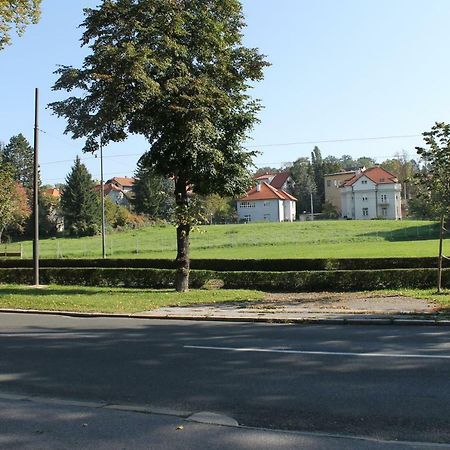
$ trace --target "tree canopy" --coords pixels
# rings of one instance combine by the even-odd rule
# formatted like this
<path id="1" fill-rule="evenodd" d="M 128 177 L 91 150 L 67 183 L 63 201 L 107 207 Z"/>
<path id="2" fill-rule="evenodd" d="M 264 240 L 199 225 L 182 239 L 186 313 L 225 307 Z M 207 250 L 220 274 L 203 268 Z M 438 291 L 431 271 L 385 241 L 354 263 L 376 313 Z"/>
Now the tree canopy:
<path id="1" fill-rule="evenodd" d="M 264 67 L 268 65 L 257 49 L 245 47 L 242 43 L 244 23 L 242 6 L 239 0 L 103 0 L 98 9 L 85 9 L 83 45 L 89 45 L 91 52 L 80 69 L 64 66 L 56 70 L 59 77 L 53 88 L 57 90 L 84 91 L 83 95 L 70 97 L 50 105 L 56 114 L 67 119 L 66 131 L 75 138 L 86 137 L 85 151 L 97 151 L 100 139 L 103 144 L 125 139 L 129 133 L 141 134 L 147 138 L 151 149 L 140 158 L 142 165 L 165 177 L 174 179 L 177 217 L 178 269 L 177 290 L 186 290 L 189 267 L 189 232 L 191 228 L 188 191 L 205 195 L 214 193 L 225 196 L 235 196 L 244 193 L 252 181 L 249 169 L 255 152 L 245 150 L 242 145 L 249 131 L 257 120 L 256 114 L 261 108 L 260 102 L 250 97 L 248 92 L 252 82 L 262 79 Z"/>
<path id="2" fill-rule="evenodd" d="M 442 122 L 436 122 L 429 132 L 423 132 L 425 147 L 416 147 L 416 151 L 421 158 L 422 168 L 415 177 L 419 190 L 419 197 L 422 197 L 429 205 L 435 215 L 445 216 L 449 214 L 450 210 L 450 125 Z"/>
<path id="3" fill-rule="evenodd" d="M 10 44 L 11 39 L 10 35 L 13 28 L 15 28 L 17 34 L 21 35 L 25 30 L 26 26 L 32 23 L 37 23 L 40 16 L 40 8 L 41 0 L 0 0 L 0 50 L 4 49 L 6 45 Z"/>
<path id="4" fill-rule="evenodd" d="M 4 232 L 7 228 L 14 227 L 20 231 L 24 222 L 30 215 L 30 209 L 25 189 L 18 183 L 14 180 L 13 169 L 10 165 L 1 162 L 0 167 L 0 184 L 2 187 L 2 193 L 0 197 L 0 243 Z"/>

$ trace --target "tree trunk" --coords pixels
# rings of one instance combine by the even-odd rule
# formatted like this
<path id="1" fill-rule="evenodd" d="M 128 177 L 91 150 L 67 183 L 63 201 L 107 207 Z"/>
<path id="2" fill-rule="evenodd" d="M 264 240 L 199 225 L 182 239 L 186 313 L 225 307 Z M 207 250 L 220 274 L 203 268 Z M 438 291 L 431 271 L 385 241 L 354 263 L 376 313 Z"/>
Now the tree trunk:
<path id="1" fill-rule="evenodd" d="M 187 292 L 189 289 L 189 271 L 190 267 L 189 248 L 189 242 L 190 224 L 188 214 L 188 207 L 187 184 L 186 180 L 180 177 L 177 177 L 175 185 L 175 191 L 177 210 L 177 240 L 176 275 L 175 286 L 177 292 Z"/>

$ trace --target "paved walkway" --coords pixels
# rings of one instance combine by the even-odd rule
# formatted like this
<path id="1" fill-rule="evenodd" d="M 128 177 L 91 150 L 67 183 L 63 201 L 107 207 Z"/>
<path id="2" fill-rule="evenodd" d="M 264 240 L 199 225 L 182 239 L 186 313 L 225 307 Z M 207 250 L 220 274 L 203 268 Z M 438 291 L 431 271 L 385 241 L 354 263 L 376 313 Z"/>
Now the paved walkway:
<path id="1" fill-rule="evenodd" d="M 399 296 L 384 296 L 360 293 L 285 293 L 283 294 L 268 294 L 265 300 L 261 301 L 236 303 L 223 303 L 175 307 L 165 307 L 145 312 L 145 316 L 155 318 L 180 319 L 248 321 L 281 322 L 335 322 L 358 323 L 429 323 L 450 324 L 450 322 L 439 315 L 437 305 L 432 301 Z"/>

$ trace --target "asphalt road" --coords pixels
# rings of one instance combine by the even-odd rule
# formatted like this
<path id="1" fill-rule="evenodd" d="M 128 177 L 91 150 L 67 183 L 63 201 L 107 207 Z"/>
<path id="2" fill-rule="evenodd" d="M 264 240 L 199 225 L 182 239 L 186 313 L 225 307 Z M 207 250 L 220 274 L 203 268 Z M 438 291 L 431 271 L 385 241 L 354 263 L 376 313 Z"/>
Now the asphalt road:
<path id="1" fill-rule="evenodd" d="M 0 392 L 117 403 L 142 404 L 188 412 L 213 411 L 234 417 L 240 424 L 259 427 L 356 435 L 384 439 L 450 443 L 450 329 L 446 327 L 376 326 L 319 326 L 202 322 L 185 322 L 121 319 L 91 319 L 30 315 L 0 314 Z"/>

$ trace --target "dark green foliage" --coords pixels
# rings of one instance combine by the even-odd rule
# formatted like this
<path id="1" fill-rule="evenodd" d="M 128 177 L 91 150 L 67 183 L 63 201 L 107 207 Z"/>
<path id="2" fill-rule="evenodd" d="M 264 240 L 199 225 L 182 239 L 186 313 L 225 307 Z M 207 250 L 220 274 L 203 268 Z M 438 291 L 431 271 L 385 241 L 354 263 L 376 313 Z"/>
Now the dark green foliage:
<path id="1" fill-rule="evenodd" d="M 97 234 L 100 230 L 101 216 L 100 200 L 98 195 L 94 191 L 94 183 L 91 176 L 86 167 L 77 156 L 73 167 L 66 179 L 66 184 L 61 196 L 61 206 L 64 217 L 65 227 L 69 234 L 75 236 L 85 236 Z"/>
<path id="2" fill-rule="evenodd" d="M 135 175 L 135 181 L 133 185 L 133 194 L 132 203 L 135 211 L 140 214 L 146 214 L 152 218 L 170 221 L 174 213 L 175 206 L 174 195 L 174 181 L 158 174 L 153 170 L 144 166 L 140 161 Z"/>
<path id="3" fill-rule="evenodd" d="M 317 212 L 321 211 L 321 206 L 325 201 L 324 171 L 324 167 L 320 149 L 316 145 L 311 153 L 311 159 L 312 171 L 316 188 L 316 194 L 314 197 L 314 210 Z"/>
<path id="4" fill-rule="evenodd" d="M 16 136 L 13 136 L 8 143 L 2 150 L 1 160 L 3 164 L 9 164 L 13 169 L 13 178 L 29 191 L 33 188 L 33 183 L 34 151 L 27 140 L 21 133 Z"/>
<path id="5" fill-rule="evenodd" d="M 198 270 L 227 271 L 273 271 L 277 272 L 294 271 L 374 270 L 420 268 L 437 268 L 437 259 L 433 257 L 411 258 L 380 258 L 306 259 L 256 259 L 195 259 L 191 261 L 192 268 Z M 175 261 L 167 259 L 111 259 L 41 259 L 41 267 L 91 268 L 95 267 L 110 268 L 141 268 L 172 269 L 176 267 Z M 20 268 L 32 267 L 32 260 L 0 260 L 0 267 L 7 268 L 21 267 Z M 446 261 L 444 266 L 450 268 L 450 261 Z"/>
<path id="6" fill-rule="evenodd" d="M 311 194 L 315 195 L 317 192 L 317 188 L 313 168 L 308 158 L 302 157 L 295 161 L 290 169 L 295 184 L 294 191 L 294 196 L 298 199 L 297 208 L 298 215 L 304 211 L 310 212 L 311 210 L 310 202 Z"/>
<path id="7" fill-rule="evenodd" d="M 352 291 L 409 288 L 429 288 L 435 286 L 436 276 L 436 269 L 396 269 L 398 270 L 320 271 L 280 272 L 218 272 L 203 270 L 192 270 L 191 277 L 191 286 L 198 289 L 211 280 L 222 280 L 224 288 L 235 289 L 255 289 L 265 291 Z M 145 288 L 174 288 L 174 270 L 135 268 L 41 268 L 41 281 L 45 284 L 128 287 Z M 0 283 L 9 284 L 31 284 L 33 275 L 33 268 L 13 269 L 1 268 L 0 273 Z M 445 269 L 443 273 L 443 286 L 450 286 L 450 269 Z"/>

